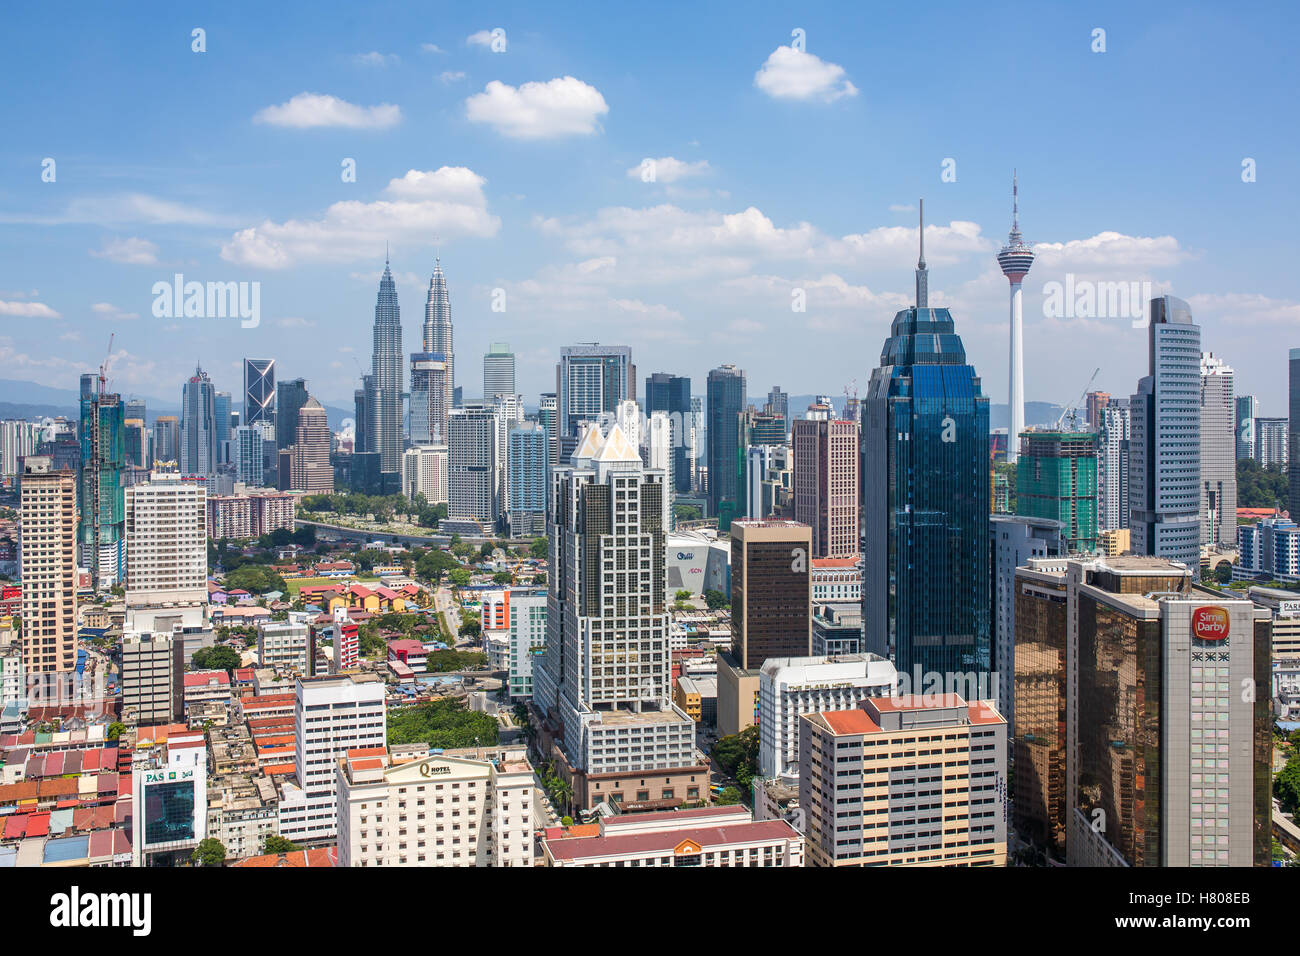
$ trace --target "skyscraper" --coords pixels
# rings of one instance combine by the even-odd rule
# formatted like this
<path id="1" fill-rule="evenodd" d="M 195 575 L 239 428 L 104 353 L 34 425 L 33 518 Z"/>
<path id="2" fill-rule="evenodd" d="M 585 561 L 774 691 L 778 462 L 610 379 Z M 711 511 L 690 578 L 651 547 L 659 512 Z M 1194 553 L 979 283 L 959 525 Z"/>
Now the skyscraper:
<path id="1" fill-rule="evenodd" d="M 235 429 L 232 444 L 233 461 L 237 480 L 251 487 L 260 487 L 264 480 L 264 422 L 252 425 L 240 425 Z"/>
<path id="2" fill-rule="evenodd" d="M 1094 552 L 1097 548 L 1098 462 L 1096 435 L 1091 432 L 1030 431 L 1019 435 L 1020 455 L 1017 462 L 1017 513 L 1023 516 L 1056 520 L 1062 523 L 1062 534 L 1068 551 Z"/>
<path id="3" fill-rule="evenodd" d="M 21 608 L 23 660 L 27 674 L 70 672 L 76 668 L 77 586 L 76 530 L 77 508 L 76 474 L 70 470 L 56 471 L 49 456 L 27 456 L 20 484 L 19 529 L 19 563 L 22 585 Z"/>
<path id="4" fill-rule="evenodd" d="M 1032 264 L 1034 257 L 1031 246 L 1023 241 L 1018 225 L 1018 181 L 1013 170 L 1013 221 L 1007 244 L 1002 248 L 997 257 L 1000 267 L 1010 283 L 1009 399 L 1010 405 L 1010 425 L 1008 436 L 1007 461 L 1015 464 L 1018 452 L 1016 445 L 1020 434 L 1024 428 L 1022 283 Z"/>
<path id="5" fill-rule="evenodd" d="M 409 405 L 409 424 L 410 438 L 413 445 L 443 444 L 447 439 L 447 417 L 448 411 L 446 382 L 447 374 L 447 364 L 441 353 L 411 353 L 411 379 Z"/>
<path id="6" fill-rule="evenodd" d="M 215 438 L 219 456 L 222 451 L 224 444 L 230 440 L 231 432 L 232 398 L 230 392 L 214 391 L 214 404 Z"/>
<path id="7" fill-rule="evenodd" d="M 453 330 L 449 304 L 449 296 L 444 274 L 440 265 L 440 259 L 436 258 L 427 296 L 422 339 L 423 351 L 427 353 L 436 353 L 442 356 L 446 367 L 446 382 L 445 407 L 449 409 L 456 405 L 455 394 L 454 354 Z"/>
<path id="8" fill-rule="evenodd" d="M 948 686 L 956 684 L 958 672 L 977 672 L 989 668 L 990 632 L 988 533 L 990 506 L 989 403 L 975 369 L 969 364 L 949 310 L 928 307 L 928 274 L 922 251 L 916 274 L 917 306 L 897 312 L 863 404 L 863 487 L 865 530 L 863 613 L 866 650 L 892 659 L 901 675 L 936 675 Z"/>
<path id="9" fill-rule="evenodd" d="M 368 427 L 374 451 L 380 453 L 381 471 L 397 473 L 400 469 L 402 449 L 402 408 L 403 374 L 402 332 L 397 294 L 388 259 L 379 285 L 373 330 L 372 369 L 375 401 L 369 409 L 370 419 Z M 434 291 L 431 285 L 430 296 L 431 310 Z M 441 274 L 435 271 L 435 283 Z"/>
<path id="10" fill-rule="evenodd" d="M 123 471 L 126 463 L 124 407 L 118 394 L 103 392 L 103 380 L 92 374 L 81 375 L 79 439 L 81 447 L 78 537 L 82 564 L 91 571 L 92 586 L 97 590 L 107 590 L 121 581 L 124 570 L 124 549 L 125 513 Z"/>
<path id="11" fill-rule="evenodd" d="M 1129 528 L 1130 412 L 1129 399 L 1112 398 L 1098 411 L 1098 531 Z"/>
<path id="12" fill-rule="evenodd" d="M 498 413 L 495 406 L 484 403 L 472 403 L 451 410 L 448 423 L 448 517 L 440 527 L 458 530 L 463 527 L 465 534 L 491 534 L 496 525 L 499 501 L 498 436 Z"/>
<path id="13" fill-rule="evenodd" d="M 1099 431 L 1102 424 L 1102 415 L 1103 411 L 1111 399 L 1110 393 L 1102 391 L 1091 391 L 1086 393 L 1085 400 L 1085 411 L 1087 424 L 1093 431 Z"/>
<path id="14" fill-rule="evenodd" d="M 636 369 L 631 360 L 631 349 L 626 346 L 603 346 L 598 343 L 562 347 L 560 362 L 557 367 L 558 441 L 558 461 L 567 462 L 578 443 L 583 423 L 597 422 L 614 412 L 620 402 L 636 397 Z"/>
<path id="15" fill-rule="evenodd" d="M 315 398 L 309 398 L 298 413 L 298 424 L 293 448 L 292 485 L 293 489 L 313 493 L 329 493 L 333 491 L 333 471 L 329 458 L 331 438 L 326 411 Z"/>
<path id="16" fill-rule="evenodd" d="M 764 409 L 768 414 L 779 415 L 783 418 L 787 434 L 791 428 L 791 422 L 789 410 L 789 394 L 782 391 L 781 387 L 777 384 L 768 394 L 767 402 Z"/>
<path id="17" fill-rule="evenodd" d="M 534 668 L 534 701 L 559 749 L 561 775 L 572 783 L 574 805 L 585 809 L 607 799 L 627 809 L 666 808 L 702 798 L 708 784 L 708 769 L 696 758 L 694 720 L 672 704 L 662 500 L 665 475 L 645 467 L 617 423 L 603 437 L 597 424 L 588 425 L 570 462 L 551 471 L 548 514 L 548 601 L 546 649 L 540 666 Z"/>
<path id="18" fill-rule="evenodd" d="M 1235 399 L 1235 453 L 1238 460 L 1254 458 L 1254 421 L 1259 411 L 1259 401 L 1254 395 L 1238 395 Z"/>
<path id="19" fill-rule="evenodd" d="M 706 401 L 708 424 L 708 499 L 710 515 L 717 518 L 720 532 L 728 530 L 731 520 L 745 514 L 744 490 L 744 447 L 741 436 L 741 415 L 746 407 L 746 374 L 734 365 L 725 364 L 709 372 L 706 389 Z"/>
<path id="20" fill-rule="evenodd" d="M 1151 299 L 1148 333 L 1149 374 L 1141 379 L 1131 400 L 1130 481 L 1130 517 L 1131 543 L 1134 554 L 1155 556 L 1180 561 L 1193 570 L 1200 566 L 1200 329 L 1193 321 L 1188 303 L 1171 295 Z"/>
<path id="21" fill-rule="evenodd" d="M 859 480 L 859 428 L 854 422 L 831 419 L 827 417 L 798 419 L 793 422 L 793 489 L 794 519 L 812 528 L 812 556 L 819 559 L 856 557 L 860 548 L 858 517 Z"/>
<path id="22" fill-rule="evenodd" d="M 273 420 L 275 411 L 275 371 L 273 359 L 259 359 L 245 358 L 243 366 L 244 382 L 242 423 L 250 425 L 269 420 Z"/>
<path id="23" fill-rule="evenodd" d="M 1292 348 L 1289 352 L 1289 421 L 1287 429 L 1288 470 L 1289 484 L 1289 512 L 1294 520 L 1300 520 L 1300 348 Z"/>
<path id="24" fill-rule="evenodd" d="M 674 488 L 678 493 L 689 494 L 691 490 L 691 470 L 688 456 L 690 432 L 692 423 L 690 381 L 688 377 L 673 375 L 669 373 L 656 372 L 646 378 L 645 406 L 647 415 L 657 411 L 668 413 L 672 433 L 673 477 Z"/>
<path id="25" fill-rule="evenodd" d="M 497 395 L 516 395 L 515 378 L 515 354 L 510 351 L 508 343 L 491 343 L 489 350 L 483 357 L 483 396 L 485 400 L 491 400 Z"/>
<path id="26" fill-rule="evenodd" d="M 555 393 L 540 393 L 539 400 L 538 422 L 547 430 L 548 455 L 547 464 L 548 469 L 555 466 L 558 462 L 558 408 L 557 397 Z"/>
<path id="27" fill-rule="evenodd" d="M 128 630 L 170 632 L 175 624 L 200 627 L 204 622 L 207 599 L 207 499 L 205 483 L 194 476 L 154 472 L 148 482 L 132 486 L 126 491 L 127 565 L 125 596 Z"/>
<path id="28" fill-rule="evenodd" d="M 1234 378 L 1233 369 L 1211 353 L 1202 353 L 1200 379 L 1200 497 L 1201 545 L 1224 545 L 1235 548 L 1237 543 L 1237 501 Z"/>
<path id="29" fill-rule="evenodd" d="M 508 431 L 508 519 L 511 538 L 521 538 L 545 534 L 546 488 L 548 436 L 544 427 L 534 422 L 515 423 Z"/>
<path id="30" fill-rule="evenodd" d="M 180 459 L 180 425 L 176 416 L 158 416 L 153 426 L 154 446 L 154 461 L 178 463 Z"/>
<path id="31" fill-rule="evenodd" d="M 276 448 L 282 450 L 292 447 L 296 439 L 299 413 L 310 397 L 306 381 L 302 377 L 294 380 L 279 382 L 276 387 Z"/>
<path id="32" fill-rule="evenodd" d="M 183 474 L 207 477 L 215 472 L 217 460 L 215 402 L 215 390 L 207 374 L 197 366 L 195 373 L 186 383 L 183 388 L 182 414 L 181 425 L 180 469 Z"/>

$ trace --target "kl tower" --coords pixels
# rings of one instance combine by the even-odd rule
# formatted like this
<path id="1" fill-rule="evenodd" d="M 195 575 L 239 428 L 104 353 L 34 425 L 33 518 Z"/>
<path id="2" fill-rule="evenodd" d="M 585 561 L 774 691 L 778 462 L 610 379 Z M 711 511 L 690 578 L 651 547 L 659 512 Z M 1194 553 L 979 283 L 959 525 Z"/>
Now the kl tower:
<path id="1" fill-rule="evenodd" d="M 1009 403 L 1010 409 L 1010 425 L 1007 444 L 1007 463 L 1017 462 L 1019 436 L 1024 427 L 1022 283 L 1032 264 L 1034 257 L 1031 246 L 1023 241 L 1018 225 L 1018 180 L 1013 170 L 1013 221 L 1007 244 L 1002 248 L 997 257 L 1000 266 L 1010 285 Z"/>

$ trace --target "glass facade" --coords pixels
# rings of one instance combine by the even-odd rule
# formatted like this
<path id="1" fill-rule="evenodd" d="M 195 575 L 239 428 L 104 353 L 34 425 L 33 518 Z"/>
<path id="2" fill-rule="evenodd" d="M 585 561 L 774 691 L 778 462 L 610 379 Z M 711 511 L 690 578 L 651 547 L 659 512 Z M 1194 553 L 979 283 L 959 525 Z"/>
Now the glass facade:
<path id="1" fill-rule="evenodd" d="M 1020 437 L 1020 452 L 1017 464 L 1017 514 L 1059 520 L 1065 525 L 1063 537 L 1070 552 L 1096 552 L 1098 537 L 1098 468 L 1097 435 L 1089 432 L 1025 432 Z"/>
<path id="2" fill-rule="evenodd" d="M 688 456 L 688 431 L 691 421 L 691 384 L 689 378 L 662 373 L 654 373 L 646 379 L 646 414 L 661 410 L 669 415 L 674 430 L 673 439 L 674 472 L 673 477 L 675 491 L 688 495 L 691 490 L 691 477 Z"/>
<path id="3" fill-rule="evenodd" d="M 863 605 L 868 650 L 893 659 L 899 671 L 912 680 L 938 675 L 948 689 L 987 673 L 990 663 L 989 547 L 990 479 L 989 404 L 947 309 L 911 308 L 898 312 L 872 378 L 863 411 L 863 433 L 865 545 Z"/>
<path id="4" fill-rule="evenodd" d="M 1065 817 L 1066 679 L 1067 599 L 1063 577 L 1059 585 L 1027 584 L 1018 578 L 1015 599 L 1014 729 L 1012 742 L 1014 819 L 1018 831 L 1039 845 L 1051 847 L 1064 860 L 1066 821 Z"/>
<path id="5" fill-rule="evenodd" d="M 126 444 L 124 407 L 118 394 L 99 392 L 95 375 L 82 375 L 80 395 L 79 539 L 83 563 L 91 569 L 94 586 L 106 588 L 120 582 L 123 578 L 125 542 L 125 505 L 123 471 L 126 461 Z"/>
<path id="6" fill-rule="evenodd" d="M 145 847 L 171 843 L 195 840 L 195 784 L 192 780 L 147 785 L 145 793 Z"/>
<path id="7" fill-rule="evenodd" d="M 732 519 L 743 516 L 746 512 L 744 475 L 745 471 L 744 448 L 741 433 L 741 416 L 746 406 L 746 379 L 743 371 L 730 364 L 709 371 L 706 390 L 707 418 L 708 503 L 711 516 L 717 516 L 719 531 L 728 531 Z"/>

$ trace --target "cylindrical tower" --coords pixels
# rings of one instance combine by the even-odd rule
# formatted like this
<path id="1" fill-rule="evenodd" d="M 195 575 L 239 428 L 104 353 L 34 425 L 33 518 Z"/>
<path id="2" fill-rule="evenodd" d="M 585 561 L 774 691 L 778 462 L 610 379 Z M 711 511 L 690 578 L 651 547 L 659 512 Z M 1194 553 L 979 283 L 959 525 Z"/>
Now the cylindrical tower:
<path id="1" fill-rule="evenodd" d="M 1009 401 L 1010 421 L 1007 445 L 1007 463 L 1015 463 L 1018 457 L 1019 434 L 1024 428 L 1022 283 L 1032 264 L 1034 257 L 1030 244 L 1024 242 L 1018 227 L 1018 178 L 1013 170 L 1013 222 L 1008 241 L 998 254 L 998 262 L 1010 285 Z"/>

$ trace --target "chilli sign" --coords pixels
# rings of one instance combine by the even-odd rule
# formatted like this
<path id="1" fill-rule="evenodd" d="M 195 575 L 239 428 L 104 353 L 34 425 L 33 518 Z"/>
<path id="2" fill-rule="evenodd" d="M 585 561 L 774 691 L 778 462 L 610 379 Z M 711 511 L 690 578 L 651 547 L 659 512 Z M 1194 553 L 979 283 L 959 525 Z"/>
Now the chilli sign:
<path id="1" fill-rule="evenodd" d="M 1229 616 L 1227 611 L 1220 607 L 1209 606 L 1197 608 L 1193 613 L 1192 618 L 1193 635 L 1203 641 L 1217 642 L 1225 640 L 1229 634 Z"/>

